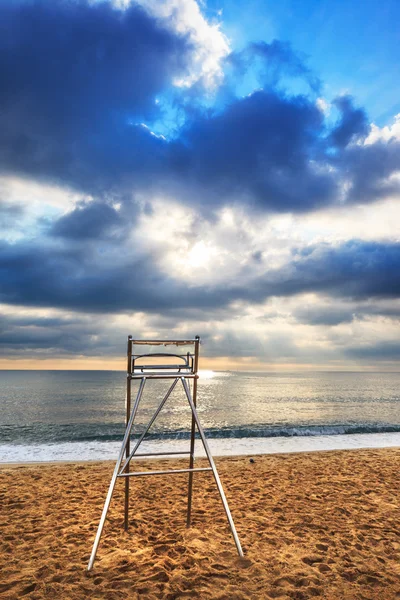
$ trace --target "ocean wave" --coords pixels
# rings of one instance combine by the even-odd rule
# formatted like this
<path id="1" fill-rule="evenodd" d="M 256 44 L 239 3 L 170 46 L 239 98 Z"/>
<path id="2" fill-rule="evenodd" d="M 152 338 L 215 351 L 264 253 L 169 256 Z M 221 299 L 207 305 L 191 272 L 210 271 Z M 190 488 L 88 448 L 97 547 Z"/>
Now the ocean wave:
<path id="1" fill-rule="evenodd" d="M 25 426 L 5 425 L 0 427 L 0 444 L 61 443 L 68 442 L 121 441 L 124 433 L 124 425 L 120 423 L 110 424 L 89 424 L 88 423 L 57 425 L 39 423 Z M 400 432 L 400 424 L 375 423 L 339 424 L 319 425 L 314 424 L 306 425 L 245 425 L 237 427 L 205 428 L 206 436 L 211 439 L 244 438 L 304 437 L 311 436 L 328 436 L 352 434 L 375 433 L 393 433 Z M 156 431 L 148 434 L 145 439 L 152 440 L 180 440 L 189 439 L 190 431 L 182 429 Z M 139 435 L 141 431 L 137 430 L 134 435 Z"/>

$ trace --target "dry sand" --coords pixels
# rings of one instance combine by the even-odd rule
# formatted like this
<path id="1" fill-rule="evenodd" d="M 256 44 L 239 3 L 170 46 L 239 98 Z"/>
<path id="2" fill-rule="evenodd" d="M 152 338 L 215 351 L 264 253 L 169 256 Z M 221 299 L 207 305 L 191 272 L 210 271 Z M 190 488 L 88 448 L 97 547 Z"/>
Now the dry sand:
<path id="1" fill-rule="evenodd" d="M 211 473 L 195 474 L 193 529 L 185 529 L 185 499 L 187 475 L 132 479 L 131 515 L 134 520 L 128 533 L 123 532 L 123 484 L 119 479 L 93 572 L 87 573 L 86 567 L 112 470 L 113 463 L 99 463 L 6 467 L 0 470 L 1 530 L 0 598 L 62 599 L 198 598 L 203 599 L 286 598 L 301 600 L 309 598 L 391 600 L 400 598 L 399 468 L 400 449 L 360 450 L 254 457 L 254 464 L 244 457 L 218 459 L 217 464 L 247 558 L 239 561 Z M 158 462 L 152 468 L 179 466 L 183 463 Z"/>

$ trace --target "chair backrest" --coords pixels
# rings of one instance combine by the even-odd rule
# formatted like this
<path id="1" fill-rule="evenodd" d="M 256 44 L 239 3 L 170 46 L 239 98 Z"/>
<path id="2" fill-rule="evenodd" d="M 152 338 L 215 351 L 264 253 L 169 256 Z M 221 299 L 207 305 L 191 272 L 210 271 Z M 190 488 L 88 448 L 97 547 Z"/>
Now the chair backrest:
<path id="1" fill-rule="evenodd" d="M 197 369 L 196 352 L 196 348 L 199 342 L 199 337 L 192 340 L 131 340 L 131 351 L 128 355 L 131 361 L 130 367 L 132 375 L 147 374 L 162 374 L 175 373 L 183 375 L 188 374 L 195 374 Z"/>

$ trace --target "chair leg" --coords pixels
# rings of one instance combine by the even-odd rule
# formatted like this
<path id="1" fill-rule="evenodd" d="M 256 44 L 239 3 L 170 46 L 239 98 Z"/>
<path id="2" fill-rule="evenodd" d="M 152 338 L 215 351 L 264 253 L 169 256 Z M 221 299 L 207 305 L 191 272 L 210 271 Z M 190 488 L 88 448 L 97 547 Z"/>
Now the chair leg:
<path id="1" fill-rule="evenodd" d="M 186 524 L 189 529 L 191 522 L 192 501 L 193 483 L 193 472 L 189 472 L 188 490 L 187 513 L 187 520 Z M 193 470 L 194 462 L 195 438 L 195 419 L 192 413 L 191 428 L 191 434 L 190 453 L 189 468 Z"/>
<path id="2" fill-rule="evenodd" d="M 189 387 L 185 378 L 183 376 L 181 379 L 192 413 L 194 419 L 208 459 L 211 468 L 213 472 L 214 478 L 221 498 L 228 521 L 236 546 L 240 558 L 244 556 L 243 552 L 237 532 L 222 485 L 206 438 L 190 393 Z"/>
<path id="3" fill-rule="evenodd" d="M 116 463 L 105 502 L 91 554 L 87 569 L 89 572 L 92 568 L 95 560 L 98 547 L 111 501 L 115 486 L 116 481 L 123 458 L 127 442 L 129 438 L 140 400 L 142 396 L 143 390 L 146 380 L 144 377 L 141 381 L 137 396 L 134 405 L 125 433 L 122 446 Z"/>

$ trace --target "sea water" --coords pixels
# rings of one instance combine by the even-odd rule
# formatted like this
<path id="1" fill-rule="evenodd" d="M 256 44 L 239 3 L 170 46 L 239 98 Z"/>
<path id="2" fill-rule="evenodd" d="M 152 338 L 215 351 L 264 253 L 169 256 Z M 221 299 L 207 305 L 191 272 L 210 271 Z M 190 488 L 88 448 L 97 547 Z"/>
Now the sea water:
<path id="1" fill-rule="evenodd" d="M 208 372 L 201 372 L 198 395 L 198 413 L 215 455 L 249 454 L 360 447 L 400 446 L 400 373 L 310 372 L 302 373 Z M 126 373 L 112 371 L 0 371 L 0 462 L 116 459 L 124 433 Z M 182 388 L 178 385 L 168 400 L 146 439 L 144 449 L 151 451 L 187 450 L 190 428 L 190 410 Z M 142 432 L 171 382 L 153 380 L 146 383 L 134 430 L 134 436 Z M 137 382 L 133 382 L 133 397 L 137 390 Z M 198 454 L 202 454 L 200 440 L 197 444 Z"/>

